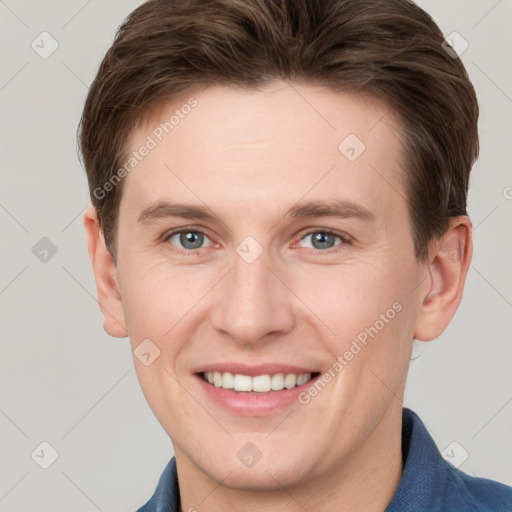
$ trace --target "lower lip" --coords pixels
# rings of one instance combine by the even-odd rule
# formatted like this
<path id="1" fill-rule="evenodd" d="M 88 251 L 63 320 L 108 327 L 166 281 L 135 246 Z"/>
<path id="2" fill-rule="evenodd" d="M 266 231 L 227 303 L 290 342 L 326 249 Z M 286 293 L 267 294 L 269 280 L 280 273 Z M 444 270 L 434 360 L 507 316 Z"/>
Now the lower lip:
<path id="1" fill-rule="evenodd" d="M 194 376 L 208 398 L 228 410 L 240 415 L 252 416 L 270 414 L 280 411 L 291 404 L 298 401 L 299 394 L 309 387 L 317 380 L 318 375 L 303 385 L 295 387 L 291 389 L 284 389 L 280 391 L 272 391 L 267 393 L 249 392 L 238 392 L 216 387 L 203 380 L 198 374 Z"/>

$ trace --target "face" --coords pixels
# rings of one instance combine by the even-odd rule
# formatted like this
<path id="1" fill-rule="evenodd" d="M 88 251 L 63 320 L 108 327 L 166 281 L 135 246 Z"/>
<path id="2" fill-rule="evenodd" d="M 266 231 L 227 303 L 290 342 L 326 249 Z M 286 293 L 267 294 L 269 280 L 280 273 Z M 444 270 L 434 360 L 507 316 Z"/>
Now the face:
<path id="1" fill-rule="evenodd" d="M 405 194 L 399 130 L 387 106 L 374 98 L 334 92 L 316 87 L 275 82 L 252 93 L 224 87 L 210 87 L 162 107 L 149 122 L 132 133 L 129 152 L 139 151 L 140 160 L 125 178 L 119 216 L 118 257 L 116 272 L 124 318 L 135 355 L 144 348 L 145 365 L 135 356 L 136 371 L 147 401 L 173 442 L 179 464 L 187 462 L 224 486 L 251 489 L 291 486 L 316 479 L 368 455 L 376 437 L 401 420 L 401 402 L 418 311 L 422 302 L 424 268 L 415 258 Z"/>

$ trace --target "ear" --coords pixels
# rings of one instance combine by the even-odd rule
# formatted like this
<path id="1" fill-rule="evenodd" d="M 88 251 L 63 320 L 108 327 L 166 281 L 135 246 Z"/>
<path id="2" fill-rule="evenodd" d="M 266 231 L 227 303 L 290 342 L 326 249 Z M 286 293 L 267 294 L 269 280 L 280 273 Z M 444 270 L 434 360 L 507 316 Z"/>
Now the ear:
<path id="1" fill-rule="evenodd" d="M 93 268 L 97 288 L 98 302 L 104 318 L 104 329 L 110 336 L 123 338 L 128 336 L 126 326 L 121 298 L 117 281 L 117 271 L 112 257 L 106 246 L 103 234 L 99 224 L 96 209 L 91 205 L 86 211 L 84 215 L 84 224 L 87 235 L 88 243 L 88 250 Z"/>
<path id="2" fill-rule="evenodd" d="M 466 277 L 472 257 L 472 233 L 471 222 L 467 216 L 460 216 L 452 219 L 450 227 L 443 237 L 432 246 L 428 261 L 428 270 L 429 274 L 422 291 L 420 310 L 416 320 L 414 336 L 417 340 L 428 341 L 435 339 L 445 330 L 459 306 L 461 300 Z"/>

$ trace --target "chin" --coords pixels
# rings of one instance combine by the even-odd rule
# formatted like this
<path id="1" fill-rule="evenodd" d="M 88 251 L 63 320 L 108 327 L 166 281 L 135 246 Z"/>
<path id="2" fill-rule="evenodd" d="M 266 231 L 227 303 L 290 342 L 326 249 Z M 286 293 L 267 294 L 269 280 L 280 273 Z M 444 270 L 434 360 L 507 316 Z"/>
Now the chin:
<path id="1" fill-rule="evenodd" d="M 209 460 L 204 460 L 191 461 L 215 482 L 222 482 L 222 486 L 235 490 L 256 492 L 261 491 L 282 491 L 283 487 L 288 488 L 297 486 L 303 481 L 310 477 L 303 454 L 298 449 L 294 449 L 290 451 L 295 457 L 280 454 L 275 456 L 262 454 L 261 458 L 250 467 L 246 466 L 236 457 L 229 463 L 224 456 L 213 456 L 220 462 L 212 467 Z"/>

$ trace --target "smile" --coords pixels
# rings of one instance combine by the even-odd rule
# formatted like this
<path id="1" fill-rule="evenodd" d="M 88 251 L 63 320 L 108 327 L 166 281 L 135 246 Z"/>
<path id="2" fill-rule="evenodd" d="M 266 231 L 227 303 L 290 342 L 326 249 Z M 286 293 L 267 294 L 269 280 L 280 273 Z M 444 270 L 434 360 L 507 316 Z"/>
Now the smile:
<path id="1" fill-rule="evenodd" d="M 273 391 L 281 391 L 285 389 L 291 389 L 301 386 L 305 384 L 318 375 L 317 373 L 304 373 L 300 374 L 288 373 L 265 374 L 252 376 L 237 373 L 213 371 L 209 371 L 201 373 L 201 378 L 205 381 L 217 388 L 239 392 L 269 393 Z"/>

